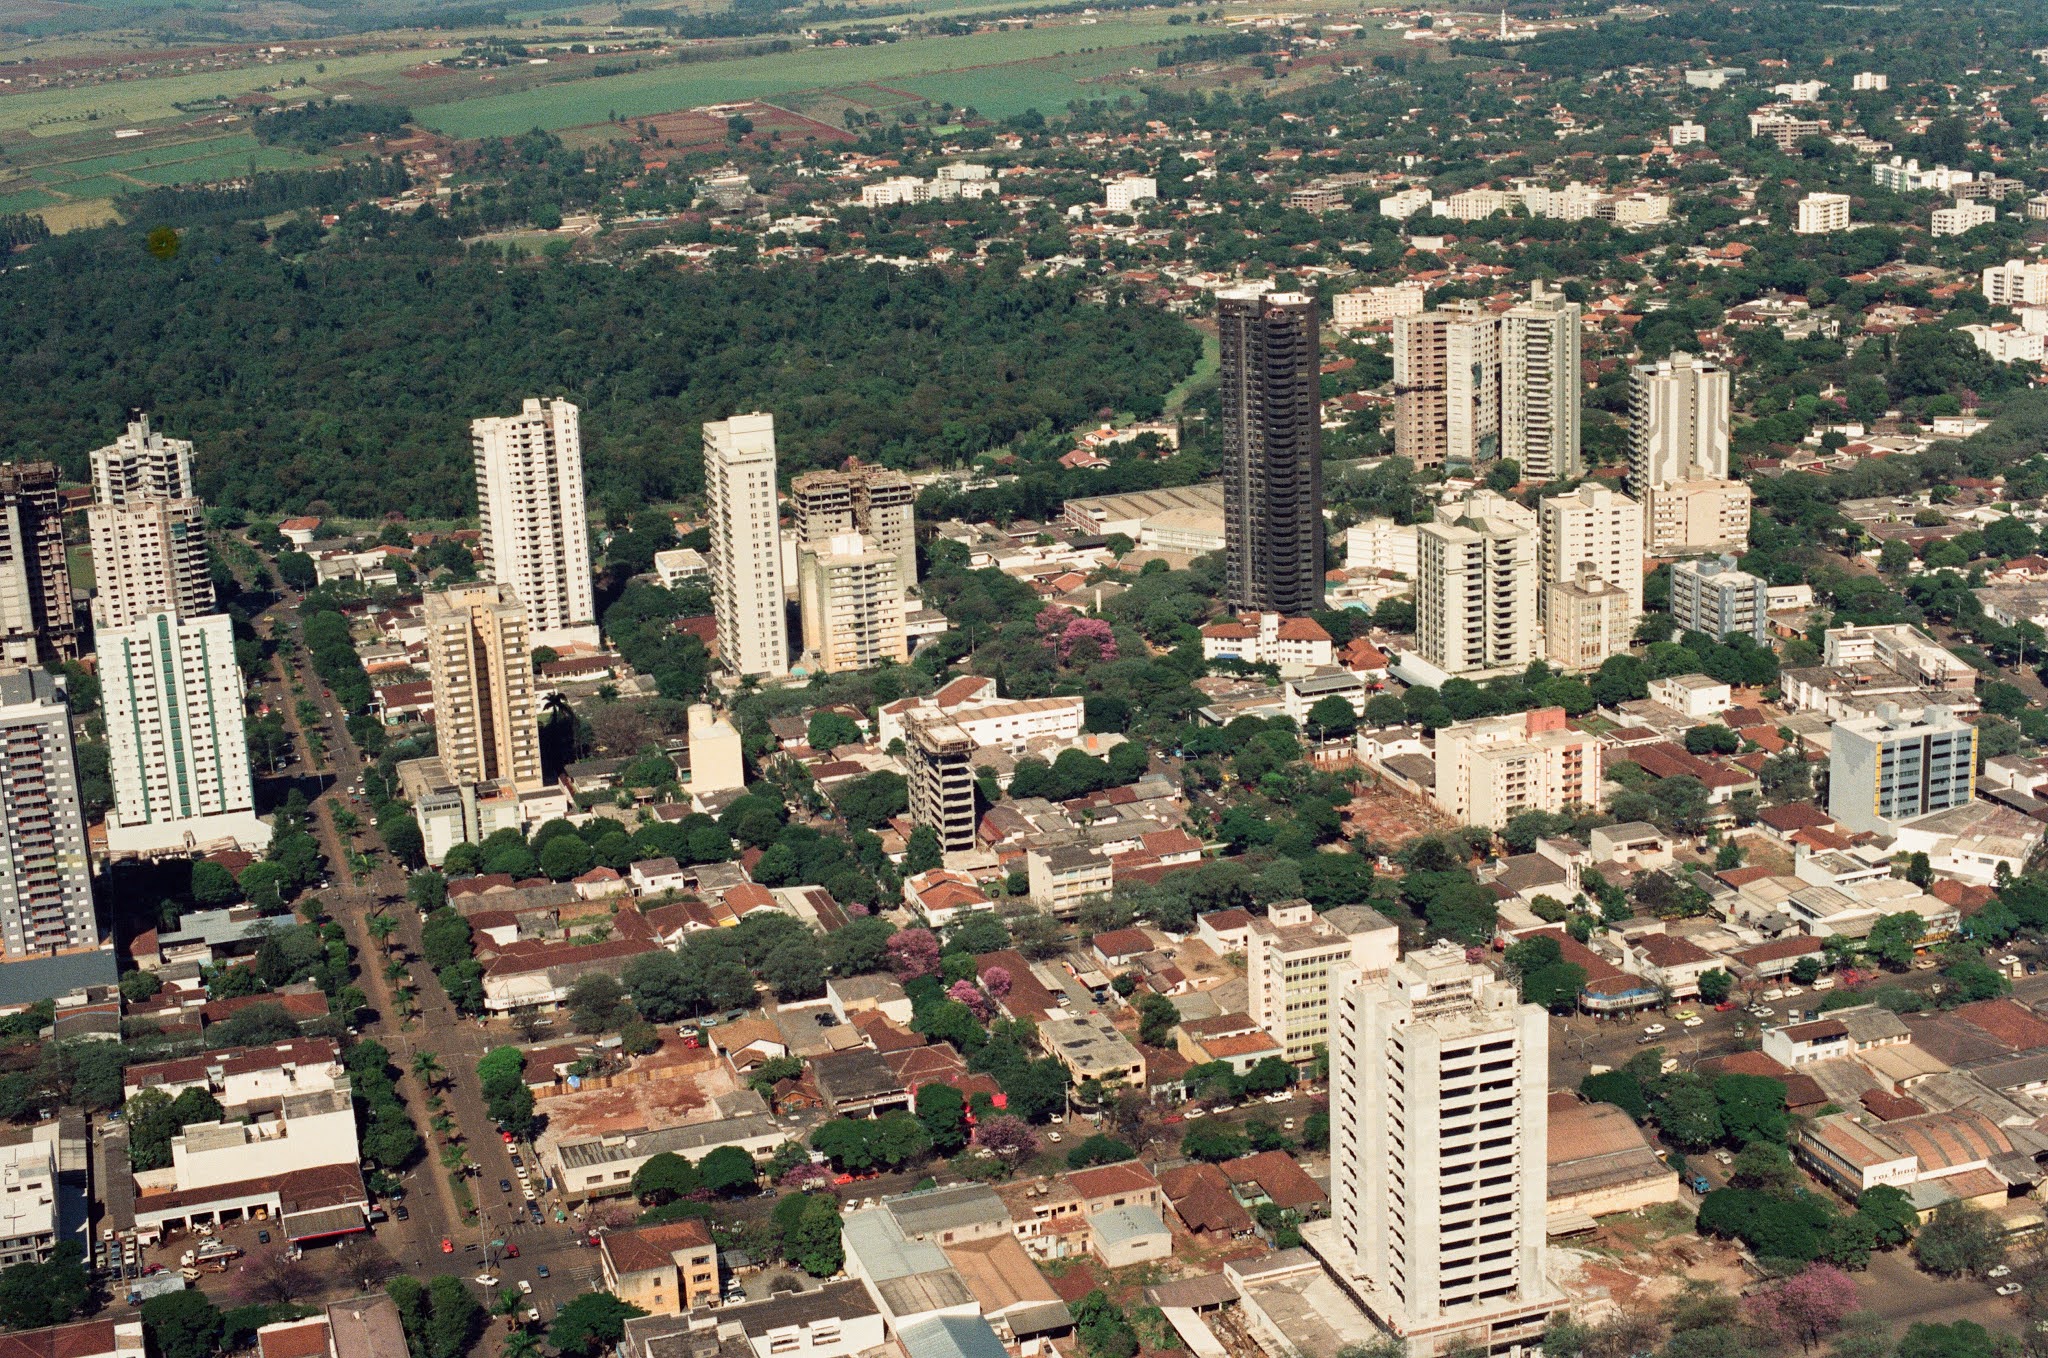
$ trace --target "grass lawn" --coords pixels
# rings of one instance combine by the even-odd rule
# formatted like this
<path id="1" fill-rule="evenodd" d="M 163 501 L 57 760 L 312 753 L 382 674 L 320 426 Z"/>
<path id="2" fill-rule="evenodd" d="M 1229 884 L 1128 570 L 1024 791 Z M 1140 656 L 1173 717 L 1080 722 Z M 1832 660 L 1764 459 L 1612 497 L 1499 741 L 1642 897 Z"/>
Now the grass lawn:
<path id="1" fill-rule="evenodd" d="M 1196 392 L 1215 379 L 1220 369 L 1220 344 L 1216 335 L 1204 332 L 1202 336 L 1202 355 L 1188 377 L 1174 387 L 1164 398 L 1164 411 L 1169 416 L 1176 414 Z"/>
<path id="2" fill-rule="evenodd" d="M 94 586 L 95 581 L 90 550 L 88 546 L 73 546 L 67 548 L 67 557 L 71 579 L 74 590 L 90 591 Z"/>
<path id="3" fill-rule="evenodd" d="M 1172 36 L 1163 14 L 1087 25 L 1063 24 L 1009 32 L 924 38 L 861 47 L 820 48 L 724 61 L 667 66 L 613 77 L 585 79 L 505 94 L 466 99 L 417 109 L 417 120 L 439 132 L 459 138 L 513 135 L 537 125 L 551 129 L 605 122 L 612 113 L 631 118 L 695 107 L 875 81 L 900 82 L 909 77 L 939 77 L 973 71 L 958 87 L 978 109 L 992 112 L 1028 93 L 1018 110 L 1056 88 L 1035 65 L 1016 71 L 1008 63 L 1032 63 L 1085 48 L 1133 49 L 1114 59 L 1117 65 L 1150 65 L 1148 50 L 1139 46 Z M 1078 97 L 1084 89 L 1063 76 L 1065 97 Z"/>

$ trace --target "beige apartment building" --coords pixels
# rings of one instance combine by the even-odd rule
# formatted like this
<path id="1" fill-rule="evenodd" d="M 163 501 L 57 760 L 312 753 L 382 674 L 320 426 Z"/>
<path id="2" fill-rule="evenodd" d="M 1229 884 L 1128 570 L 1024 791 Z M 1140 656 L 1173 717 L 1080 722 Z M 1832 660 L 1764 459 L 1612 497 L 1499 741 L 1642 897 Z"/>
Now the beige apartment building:
<path id="1" fill-rule="evenodd" d="M 704 424 L 704 472 L 710 521 L 713 604 L 722 666 L 735 677 L 784 675 L 789 671 L 787 622 L 784 605 L 773 415 L 754 412 Z"/>
<path id="2" fill-rule="evenodd" d="M 1342 906 L 1319 915 L 1306 900 L 1274 902 L 1264 917 L 1252 917 L 1246 951 L 1250 1017 L 1278 1044 L 1285 1059 L 1295 1063 L 1309 1061 L 1329 1040 L 1331 1004 L 1338 982 L 1348 967 L 1369 976 L 1383 976 L 1399 954 L 1399 929 L 1382 916 L 1362 906 Z"/>
<path id="3" fill-rule="evenodd" d="M 650 1315 L 679 1315 L 716 1302 L 719 1295 L 719 1271 L 716 1248 L 704 1220 L 687 1220 L 606 1232 L 600 1236 L 600 1258 L 605 1290 Z"/>
<path id="4" fill-rule="evenodd" d="M 493 579 L 511 591 L 526 608 L 531 644 L 539 646 L 598 642 L 585 496 L 578 407 L 564 399 L 527 399 L 517 415 L 477 419 L 471 425 L 483 553 Z"/>
<path id="5" fill-rule="evenodd" d="M 1634 628 L 1641 615 L 1625 591 L 1583 565 L 1570 580 L 1546 581 L 1543 587 L 1545 657 L 1548 664 L 1569 670 L 1595 669 L 1611 656 L 1626 652 L 1632 644 Z"/>
<path id="6" fill-rule="evenodd" d="M 439 756 L 450 778 L 459 785 L 509 781 L 521 792 L 540 788 L 542 777 L 537 711 L 525 607 L 510 589 L 498 583 L 475 583 L 425 595 L 424 614 Z"/>
<path id="7" fill-rule="evenodd" d="M 91 451 L 89 458 L 95 497 L 87 512 L 95 586 L 92 612 L 97 628 L 124 628 L 149 613 L 168 612 L 179 618 L 197 618 L 213 611 L 215 597 L 205 549 L 202 501 L 195 494 L 190 467 L 192 444 L 187 440 L 169 439 L 151 428 L 147 415 L 140 415 L 114 443 Z"/>
<path id="8" fill-rule="evenodd" d="M 1643 492 L 1647 534 L 1646 549 L 1651 556 L 1679 556 L 1705 554 L 1739 554 L 1747 551 L 1753 494 L 1745 483 L 1733 480 L 1691 479 L 1650 486 Z"/>
<path id="9" fill-rule="evenodd" d="M 0 464 L 0 659 L 10 663 L 54 663 L 77 658 L 79 634 L 58 491 L 59 477 L 56 465 L 48 460 Z"/>
<path id="10" fill-rule="evenodd" d="M 976 790 L 972 762 L 977 745 L 960 726 L 943 719 L 912 719 L 906 722 L 909 806 L 912 821 L 935 830 L 944 853 L 972 850 L 976 843 Z"/>
<path id="11" fill-rule="evenodd" d="M 1810 193 L 1797 202 L 1794 233 L 1802 235 L 1828 235 L 1847 231 L 1850 226 L 1851 200 L 1848 195 L 1835 193 Z"/>
<path id="12" fill-rule="evenodd" d="M 1536 516 L 1513 501 L 1481 489 L 1454 503 L 1437 506 L 1435 522 L 1422 525 L 1418 533 L 1417 648 L 1423 660 L 1448 673 L 1523 669 L 1538 653 L 1539 532 Z"/>
<path id="13" fill-rule="evenodd" d="M 1633 614 L 1641 614 L 1644 559 L 1644 516 L 1640 503 L 1600 483 L 1586 483 L 1567 494 L 1548 497 L 1539 502 L 1541 570 L 1545 582 L 1575 582 L 1588 572 L 1628 598 Z"/>
<path id="14" fill-rule="evenodd" d="M 824 673 L 866 669 L 885 663 L 907 663 L 909 654 L 900 556 L 865 534 L 847 531 L 799 550 L 799 594 L 804 649 L 816 657 L 817 668 Z"/>
<path id="15" fill-rule="evenodd" d="M 794 478 L 791 488 L 792 524 L 798 547 L 822 547 L 832 539 L 852 532 L 863 535 L 897 558 L 899 584 L 907 594 L 917 583 L 914 505 L 917 490 L 902 472 L 855 464 L 845 471 L 815 471 Z"/>
<path id="16" fill-rule="evenodd" d="M 1583 474 L 1581 447 L 1581 307 L 1550 290 L 1539 280 L 1532 284 L 1532 297 L 1508 310 L 1500 320 L 1500 457 L 1518 462 L 1526 482 L 1545 482 L 1571 478 Z"/>
<path id="17" fill-rule="evenodd" d="M 1332 303 L 1334 328 L 1347 331 L 1391 322 L 1400 317 L 1419 315 L 1425 310 L 1426 285 L 1418 281 L 1405 281 L 1395 284 L 1371 287 L 1333 296 Z"/>
<path id="18" fill-rule="evenodd" d="M 1645 494 L 1649 487 L 1690 480 L 1729 480 L 1730 376 L 1725 368 L 1679 351 L 1655 363 L 1633 367 L 1630 380 L 1629 486 L 1636 495 Z"/>
<path id="19" fill-rule="evenodd" d="M 2048 260 L 2034 259 L 2025 260 L 2011 259 L 2002 264 L 1988 267 L 1982 271 L 1982 292 L 1988 304 L 2014 307 L 2048 305 Z"/>
<path id="20" fill-rule="evenodd" d="M 1570 728 L 1562 708 L 1544 708 L 1452 724 L 1437 731 L 1434 801 L 1460 824 L 1502 828 L 1512 816 L 1529 809 L 1562 813 L 1598 809 L 1602 800 L 1603 750 L 1594 733 Z"/>
<path id="21" fill-rule="evenodd" d="M 1393 333 L 1396 453 L 1423 469 L 1446 466 L 1468 470 L 1491 462 L 1499 455 L 1501 424 L 1500 389 L 1500 321 L 1474 303 L 1453 303 L 1439 310 L 1396 318 Z"/>

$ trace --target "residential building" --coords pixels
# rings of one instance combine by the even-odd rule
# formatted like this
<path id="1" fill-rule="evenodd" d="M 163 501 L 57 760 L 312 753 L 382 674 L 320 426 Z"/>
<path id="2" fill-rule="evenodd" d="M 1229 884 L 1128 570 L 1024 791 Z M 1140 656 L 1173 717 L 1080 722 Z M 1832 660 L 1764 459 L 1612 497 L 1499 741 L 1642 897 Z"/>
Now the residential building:
<path id="1" fill-rule="evenodd" d="M 1246 956 L 1251 1018 L 1279 1045 L 1279 1054 L 1294 1064 L 1309 1061 L 1330 1042 L 1331 1005 L 1338 982 L 1348 967 L 1370 978 L 1385 975 L 1399 953 L 1397 926 L 1363 906 L 1342 906 L 1320 915 L 1306 900 L 1274 902 L 1265 916 L 1252 919 Z"/>
<path id="2" fill-rule="evenodd" d="M 2048 305 L 2048 260 L 2034 259 L 2027 260 L 2011 259 L 2002 264 L 1986 267 L 1981 274 L 1981 288 L 1986 301 L 1991 304 L 2012 307 Z"/>
<path id="3" fill-rule="evenodd" d="M 1875 624 L 1829 628 L 1824 634 L 1822 663 L 1831 667 L 1874 663 L 1889 667 L 1919 687 L 1939 690 L 1965 697 L 1975 694 L 1977 671 L 1922 630 L 1909 624 Z"/>
<path id="4" fill-rule="evenodd" d="M 1424 311 L 1426 286 L 1418 281 L 1410 280 L 1383 286 L 1376 286 L 1336 295 L 1333 299 L 1333 326 L 1340 331 L 1349 331 L 1391 322 L 1400 317 L 1416 315 Z"/>
<path id="5" fill-rule="evenodd" d="M 1743 80 L 1747 74 L 1746 68 L 1691 68 L 1683 70 L 1682 77 L 1687 88 L 1715 90 L 1723 89 L 1731 80 Z"/>
<path id="6" fill-rule="evenodd" d="M 1104 202 L 1107 209 L 1114 212 L 1131 212 L 1137 203 L 1157 199 L 1157 180 L 1149 176 L 1126 175 L 1104 181 Z"/>
<path id="7" fill-rule="evenodd" d="M 1963 200 L 1959 199 L 1950 207 L 1936 209 L 1931 213 L 1930 233 L 1935 237 L 1959 236 L 1979 226 L 1991 224 L 1997 220 L 1997 209 L 1989 203 Z"/>
<path id="8" fill-rule="evenodd" d="M 5 1342 L 6 1358 L 144 1358 L 146 1349 L 143 1325 L 139 1319 L 117 1323 L 110 1319 L 84 1321 L 54 1327 L 19 1331 L 7 1336 Z"/>
<path id="9" fill-rule="evenodd" d="M 1704 145 L 1706 141 L 1706 128 L 1702 125 L 1688 120 L 1670 126 L 1667 130 L 1667 140 L 1674 150 L 1690 145 Z"/>
<path id="10" fill-rule="evenodd" d="M 1589 574 L 1626 597 L 1633 615 L 1641 614 L 1644 546 L 1644 514 L 1640 503 L 1598 482 L 1585 483 L 1570 493 L 1543 498 L 1537 506 L 1540 531 L 1539 559 L 1541 578 L 1547 582 L 1572 583 Z"/>
<path id="11" fill-rule="evenodd" d="M 1686 718 L 1702 721 L 1727 711 L 1733 704 L 1732 686 L 1703 674 L 1676 674 L 1650 680 L 1648 688 L 1649 699 L 1670 708 Z"/>
<path id="12" fill-rule="evenodd" d="M 1580 441 L 1581 403 L 1581 307 L 1548 290 L 1540 280 L 1532 284 L 1531 298 L 1509 309 L 1500 320 L 1500 457 L 1519 463 L 1525 481 L 1544 482 L 1568 479 L 1583 474 Z"/>
<path id="13" fill-rule="evenodd" d="M 1501 320 L 1468 301 L 1395 320 L 1392 340 L 1395 392 L 1395 452 L 1420 468 L 1448 467 L 1467 471 L 1490 464 L 1501 454 L 1500 358 Z"/>
<path id="14" fill-rule="evenodd" d="M 1093 1078 L 1106 1086 L 1124 1083 L 1142 1088 L 1145 1080 L 1145 1060 L 1134 1045 L 1101 1013 L 1093 1011 L 1078 1018 L 1051 1019 L 1040 1026 L 1042 1044 L 1051 1056 L 1066 1068 L 1077 1085 Z"/>
<path id="15" fill-rule="evenodd" d="M 914 718 L 906 723 L 906 762 L 909 768 L 909 809 L 913 822 L 935 830 L 944 853 L 972 850 L 976 843 L 976 789 L 972 762 L 977 743 L 955 723 L 943 720 Z"/>
<path id="16" fill-rule="evenodd" d="M 898 700 L 879 708 L 875 740 L 885 748 L 900 738 L 908 742 L 908 723 L 914 719 L 933 719 L 955 724 L 973 745 L 1021 752 L 1035 740 L 1072 741 L 1082 734 L 1085 703 L 1076 695 L 1031 699 L 1004 699 L 994 678 L 973 676 L 953 680 L 933 694 Z"/>
<path id="17" fill-rule="evenodd" d="M 722 667 L 735 677 L 784 675 L 789 668 L 777 494 L 773 415 L 754 412 L 704 424 L 704 473 L 710 521 L 713 602 Z"/>
<path id="18" fill-rule="evenodd" d="M 799 593 L 804 647 L 823 673 L 868 669 L 886 663 L 905 664 L 910 656 L 905 629 L 905 593 L 899 553 L 883 548 L 873 537 L 850 531 L 799 548 Z"/>
<path id="19" fill-rule="evenodd" d="M 1025 855 L 1030 897 L 1043 910 L 1060 918 L 1074 918 L 1085 903 L 1107 897 L 1114 886 L 1114 869 L 1111 860 L 1085 844 L 1073 843 L 1028 848 Z"/>
<path id="20" fill-rule="evenodd" d="M 1972 171 L 1952 169 L 1938 165 L 1922 171 L 1916 159 L 1906 159 L 1894 154 L 1887 162 L 1877 162 L 1872 165 L 1873 182 L 1879 186 L 1900 193 L 1929 191 L 1943 193 L 1951 192 L 1973 179 Z"/>
<path id="21" fill-rule="evenodd" d="M 598 641 L 591 567 L 578 407 L 562 398 L 526 398 L 518 415 L 477 419 L 471 425 L 481 532 L 480 549 L 492 579 L 512 592 L 525 607 L 531 643 L 537 647 Z"/>
<path id="22" fill-rule="evenodd" d="M 533 671 L 529 650 L 528 613 L 520 599 L 503 583 L 477 582 L 425 595 L 423 613 L 427 634 L 428 666 L 434 693 L 438 756 L 452 779 L 465 785 L 511 781 L 521 792 L 540 788 L 543 778 Z"/>
<path id="23" fill-rule="evenodd" d="M 214 595 L 203 535 L 203 505 L 196 495 L 191 472 L 191 442 L 167 438 L 150 427 L 148 416 L 139 414 L 119 439 L 88 454 L 95 496 L 87 517 L 95 577 L 94 617 L 97 628 L 125 627 L 148 612 L 169 610 L 181 617 L 198 617 L 213 609 Z"/>
<path id="24" fill-rule="evenodd" d="M 0 464 L 0 662 L 15 664 L 54 664 L 77 657 L 79 646 L 79 631 L 58 496 L 58 470 L 52 461 Z"/>
<path id="25" fill-rule="evenodd" d="M 696 1219 L 608 1231 L 599 1237 L 604 1290 L 651 1315 L 680 1315 L 717 1301 L 719 1296 L 719 1267 L 716 1249 L 705 1221 Z"/>
<path id="26" fill-rule="evenodd" d="M 1234 610 L 1266 610 L 1298 615 L 1321 608 L 1324 595 L 1319 324 L 1315 300 L 1302 293 L 1258 293 L 1243 289 L 1220 292 L 1217 302 L 1222 371 L 1226 547 L 1225 603 Z"/>
<path id="27" fill-rule="evenodd" d="M 1738 554 L 1747 550 L 1752 499 L 1750 488 L 1740 480 L 1688 479 L 1650 485 L 1643 492 L 1646 527 L 1646 549 L 1651 556 L 1674 556 L 1698 554 Z"/>
<path id="28" fill-rule="evenodd" d="M 66 697 L 47 669 L 14 667 L 0 670 L 0 949 L 8 961 L 98 947 L 100 939 L 91 886 L 91 867 Z"/>
<path id="29" fill-rule="evenodd" d="M 398 763 L 399 785 L 423 833 L 423 857 L 430 866 L 440 866 L 453 846 L 462 843 L 479 844 L 501 829 L 523 830 L 525 822 L 516 785 L 506 780 L 482 782 L 460 781 L 451 775 L 440 756 L 430 756 Z"/>
<path id="30" fill-rule="evenodd" d="M 1479 489 L 1457 502 L 1437 506 L 1434 522 L 1422 525 L 1418 533 L 1417 646 L 1422 659 L 1448 673 L 1523 669 L 1538 653 L 1537 596 L 1540 586 L 1540 540 L 1536 515 L 1507 498 Z"/>
<path id="31" fill-rule="evenodd" d="M 1884 91 L 1889 89 L 1889 77 L 1887 73 L 1865 71 L 1854 74 L 1851 81 L 1852 92 L 1871 91 Z"/>
<path id="32" fill-rule="evenodd" d="M 687 737 L 690 763 L 688 786 L 693 797 L 743 789 L 745 785 L 742 739 L 730 719 L 707 704 L 697 703 L 690 706 L 687 716 Z"/>
<path id="33" fill-rule="evenodd" d="M 31 1139 L 0 1147 L 0 1268 L 46 1260 L 56 1245 L 58 1227 L 56 1146 L 49 1140 Z"/>
<path id="34" fill-rule="evenodd" d="M 673 590 L 688 580 L 708 578 L 710 571 L 709 561 L 703 554 L 691 548 L 676 548 L 655 552 L 653 562 L 656 577 L 663 588 Z"/>
<path id="35" fill-rule="evenodd" d="M 1418 527 L 1412 524 L 1401 525 L 1388 518 L 1363 519 L 1346 530 L 1346 568 L 1353 571 L 1374 571 L 1391 573 L 1413 581 L 1418 569 Z"/>
<path id="36" fill-rule="evenodd" d="M 1668 195 L 1639 190 L 1632 192 L 1615 194 L 1603 197 L 1598 201 L 1596 214 L 1599 219 L 1629 228 L 1658 225 L 1669 221 L 1671 200 Z"/>
<path id="37" fill-rule="evenodd" d="M 1545 1281 L 1548 1041 L 1547 1016 L 1482 964 L 1466 962 L 1462 948 L 1444 944 L 1397 960 L 1382 979 L 1346 978 L 1339 990 L 1331 1040 L 1332 1219 L 1327 1228 L 1311 1227 L 1327 1262 L 1364 1283 L 1352 1290 L 1414 1358 L 1474 1345 L 1484 1353 L 1524 1353 L 1539 1342 L 1549 1313 L 1562 1302 Z"/>
<path id="38" fill-rule="evenodd" d="M 1419 214 L 1428 215 L 1433 212 L 1435 205 L 1434 197 L 1430 189 L 1425 186 L 1417 186 L 1404 189 L 1392 195 L 1381 197 L 1378 201 L 1380 215 L 1397 220 L 1404 220 Z"/>
<path id="39" fill-rule="evenodd" d="M 1797 116 L 1779 109 L 1766 109 L 1747 114 L 1751 138 L 1769 140 L 1781 151 L 1790 154 L 1797 152 L 1801 142 L 1811 137 L 1825 137 L 1829 130 L 1829 122 L 1820 118 Z"/>
<path id="40" fill-rule="evenodd" d="M 888 1345 L 885 1316 L 863 1282 L 849 1279 L 804 1291 L 781 1292 L 765 1300 L 723 1307 L 716 1314 L 716 1325 L 706 1332 L 701 1317 L 660 1315 L 632 1318 L 625 1323 L 623 1340 L 615 1351 L 623 1358 L 677 1358 L 702 1351 L 693 1345 L 710 1339 L 712 1354 L 731 1353 L 736 1358 L 854 1358 Z"/>
<path id="41" fill-rule="evenodd" d="M 1681 632 L 1696 631 L 1721 639 L 1742 634 L 1761 645 L 1769 642 L 1766 584 L 1761 578 L 1738 569 L 1735 557 L 1725 555 L 1714 559 L 1681 561 L 1671 571 L 1670 608 L 1672 619 Z"/>
<path id="42" fill-rule="evenodd" d="M 853 532 L 871 538 L 876 546 L 898 558 L 897 581 L 906 594 L 918 583 L 914 507 L 916 488 L 902 472 L 854 463 L 845 471 L 815 471 L 796 477 L 791 484 L 792 528 L 798 547 L 823 548 L 834 538 Z"/>
<path id="43" fill-rule="evenodd" d="M 1460 824 L 1500 828 L 1521 811 L 1536 810 L 1564 813 L 1599 809 L 1604 772 L 1603 747 L 1594 733 L 1570 728 L 1562 708 L 1545 708 L 1454 723 L 1437 731 L 1434 801 Z"/>
<path id="44" fill-rule="evenodd" d="M 1544 657 L 1548 663 L 1569 670 L 1595 669 L 1611 656 L 1624 653 L 1631 647 L 1640 613 L 1626 588 L 1609 582 L 1590 567 L 1582 564 L 1571 579 L 1545 582 L 1542 591 Z"/>
<path id="45" fill-rule="evenodd" d="M 1651 487 L 1695 479 L 1729 480 L 1730 380 L 1727 369 L 1680 351 L 1654 363 L 1633 367 L 1630 382 L 1629 486 L 1639 496 Z"/>
<path id="46" fill-rule="evenodd" d="M 268 845 L 271 828 L 256 815 L 245 728 L 244 685 L 237 661 L 231 620 L 225 613 L 185 619 L 158 611 L 121 628 L 100 628 L 96 637 L 115 804 L 106 821 L 108 848 L 115 853 L 178 852 L 226 841 L 254 850 Z"/>
<path id="47" fill-rule="evenodd" d="M 1209 624 L 1201 629 L 1204 660 L 1235 659 L 1251 664 L 1269 663 L 1287 670 L 1301 671 L 1334 663 L 1334 643 L 1329 633 L 1311 618 L 1286 618 L 1274 612 L 1248 613 L 1236 619 Z"/>
<path id="48" fill-rule="evenodd" d="M 1895 704 L 1885 704 L 1872 716 L 1846 719 L 1833 725 L 1830 752 L 1829 813 L 1850 831 L 1893 832 L 1897 823 L 1974 800 L 1977 729 L 1945 708 L 1929 706 L 1916 714 L 1902 712 Z"/>
<path id="49" fill-rule="evenodd" d="M 1827 235 L 1847 231 L 1850 226 L 1851 200 L 1845 193 L 1808 193 L 1797 202 L 1794 232 L 1801 235 Z"/>
<path id="50" fill-rule="evenodd" d="M 234 1116 L 256 1116 L 290 1094 L 347 1087 L 347 1075 L 334 1040 L 299 1038 L 260 1046 L 219 1049 L 187 1057 L 132 1065 L 123 1072 L 124 1096 L 130 1098 L 145 1089 L 154 1089 L 173 1099 L 187 1090 L 203 1090 Z"/>
<path id="51" fill-rule="evenodd" d="M 1994 362 L 2005 364 L 2021 361 L 2040 363 L 2048 353 L 2048 336 L 2008 322 L 1994 325 L 1975 324 L 1958 327 L 1978 349 Z"/>

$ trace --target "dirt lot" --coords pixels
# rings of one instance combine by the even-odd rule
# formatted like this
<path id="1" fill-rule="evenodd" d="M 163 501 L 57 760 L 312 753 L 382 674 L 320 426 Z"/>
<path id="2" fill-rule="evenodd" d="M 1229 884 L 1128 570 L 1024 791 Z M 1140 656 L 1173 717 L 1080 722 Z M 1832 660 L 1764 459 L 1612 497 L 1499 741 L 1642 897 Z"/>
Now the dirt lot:
<path id="1" fill-rule="evenodd" d="M 1740 1263 L 1735 1245 L 1691 1236 L 1691 1208 L 1668 1203 L 1641 1213 L 1604 1218 L 1596 1232 L 1558 1243 L 1551 1251 L 1553 1274 L 1573 1301 L 1579 1318 L 1593 1322 L 1619 1312 L 1652 1312 L 1680 1291 L 1687 1281 L 1697 1279 L 1736 1293 L 1753 1280 Z"/>
<path id="2" fill-rule="evenodd" d="M 1395 848 L 1422 835 L 1455 829 L 1457 823 L 1420 798 L 1377 782 L 1361 785 L 1351 803 L 1339 810 L 1349 833 L 1363 832 L 1382 845 Z"/>

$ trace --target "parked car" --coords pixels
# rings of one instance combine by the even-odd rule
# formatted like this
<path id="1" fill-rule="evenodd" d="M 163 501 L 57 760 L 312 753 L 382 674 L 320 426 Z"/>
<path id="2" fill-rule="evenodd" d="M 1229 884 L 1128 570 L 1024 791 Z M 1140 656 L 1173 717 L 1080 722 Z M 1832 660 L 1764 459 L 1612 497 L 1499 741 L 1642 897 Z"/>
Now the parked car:
<path id="1" fill-rule="evenodd" d="M 2009 1276 L 2012 1270 L 2008 1265 L 2000 1264 L 1988 1270 L 1986 1277 L 1993 1279 L 2003 1278 Z"/>
<path id="2" fill-rule="evenodd" d="M 500 1191 L 508 1194 L 512 1191 L 510 1180 L 501 1177 L 498 1182 Z"/>
<path id="3" fill-rule="evenodd" d="M 445 1254 L 451 1254 L 455 1252 L 455 1248 L 451 1238 L 447 1237 L 443 1237 L 440 1243 L 441 1252 Z"/>
<path id="4" fill-rule="evenodd" d="M 403 1222 L 409 1220 L 409 1209 L 403 1204 L 394 1205 L 393 1212 L 396 1220 Z"/>
<path id="5" fill-rule="evenodd" d="M 545 1264 L 537 1264 L 535 1270 L 538 1277 L 542 1279 L 548 1279 L 551 1275 L 549 1267 Z"/>
<path id="6" fill-rule="evenodd" d="M 2022 1285 L 2016 1282 L 2009 1282 L 2000 1285 L 1995 1290 L 1997 1295 L 2001 1297 L 2007 1297 L 2019 1294 L 2022 1290 Z"/>
<path id="7" fill-rule="evenodd" d="M 520 1250 L 517 1242 L 507 1244 L 505 1248 L 506 1257 L 515 1259 L 520 1257 Z"/>
<path id="8" fill-rule="evenodd" d="M 271 1240 L 270 1233 L 265 1229 L 259 1229 L 257 1236 L 258 1243 L 263 1244 L 268 1244 Z"/>
<path id="9" fill-rule="evenodd" d="M 523 1295 L 530 1295 L 533 1289 L 531 1282 L 525 1279 L 521 1279 L 517 1281 L 518 1291 Z"/>

